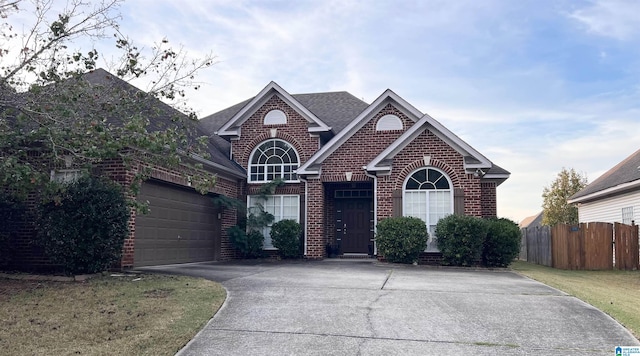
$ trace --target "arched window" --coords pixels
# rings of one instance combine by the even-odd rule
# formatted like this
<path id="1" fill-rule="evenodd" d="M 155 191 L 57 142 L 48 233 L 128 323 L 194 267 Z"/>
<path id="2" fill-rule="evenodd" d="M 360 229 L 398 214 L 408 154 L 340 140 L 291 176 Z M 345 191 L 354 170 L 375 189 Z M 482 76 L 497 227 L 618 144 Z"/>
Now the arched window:
<path id="1" fill-rule="evenodd" d="M 438 251 L 434 233 L 437 222 L 442 218 L 453 213 L 453 192 L 452 185 L 446 174 L 439 170 L 431 167 L 425 167 L 417 170 L 408 177 L 405 182 L 403 192 L 403 215 L 415 217 L 422 219 L 427 225 L 429 232 L 429 243 L 426 251 Z"/>
<path id="2" fill-rule="evenodd" d="M 376 131 L 382 131 L 401 130 L 403 129 L 403 125 L 402 121 L 397 115 L 388 114 L 383 116 L 377 121 L 376 126 Z"/>
<path id="3" fill-rule="evenodd" d="M 270 111 L 265 115 L 263 124 L 265 125 L 287 124 L 287 119 L 286 115 L 283 111 L 276 109 Z"/>
<path id="4" fill-rule="evenodd" d="M 249 160 L 249 182 L 268 182 L 278 178 L 282 179 L 289 182 L 297 182 L 297 176 L 294 172 L 299 167 L 299 160 L 298 155 L 294 148 L 287 142 L 277 139 L 270 139 L 260 144 L 252 153 Z"/>

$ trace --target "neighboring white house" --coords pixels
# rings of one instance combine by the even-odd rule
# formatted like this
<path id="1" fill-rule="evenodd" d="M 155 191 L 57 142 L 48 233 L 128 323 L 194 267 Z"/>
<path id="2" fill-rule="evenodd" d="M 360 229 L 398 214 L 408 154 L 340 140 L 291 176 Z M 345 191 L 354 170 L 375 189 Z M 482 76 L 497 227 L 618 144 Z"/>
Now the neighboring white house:
<path id="1" fill-rule="evenodd" d="M 568 199 L 568 203 L 577 204 L 579 213 L 579 222 L 618 222 L 629 224 L 640 221 L 640 150 L 638 150 L 577 193 Z"/>

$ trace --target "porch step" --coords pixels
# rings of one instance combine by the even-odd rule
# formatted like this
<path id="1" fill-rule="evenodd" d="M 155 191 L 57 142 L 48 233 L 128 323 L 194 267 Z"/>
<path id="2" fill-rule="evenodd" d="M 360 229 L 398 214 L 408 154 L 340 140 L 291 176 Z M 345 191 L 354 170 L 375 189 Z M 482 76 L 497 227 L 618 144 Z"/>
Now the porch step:
<path id="1" fill-rule="evenodd" d="M 345 254 L 337 256 L 337 258 L 342 259 L 374 259 L 375 257 L 371 255 L 367 254 L 345 253 L 347 254 Z"/>

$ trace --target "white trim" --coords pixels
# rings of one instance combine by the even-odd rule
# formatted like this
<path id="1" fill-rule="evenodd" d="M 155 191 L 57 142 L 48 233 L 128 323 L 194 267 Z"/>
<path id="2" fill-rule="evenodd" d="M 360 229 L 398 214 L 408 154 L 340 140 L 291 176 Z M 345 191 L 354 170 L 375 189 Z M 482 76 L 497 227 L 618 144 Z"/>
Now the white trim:
<path id="1" fill-rule="evenodd" d="M 408 192 L 424 192 L 426 196 L 426 218 L 429 220 L 429 192 L 449 192 L 450 200 L 450 210 L 449 215 L 455 211 L 454 202 L 454 187 L 450 178 L 447 173 L 438 168 L 431 166 L 424 166 L 414 170 L 404 179 L 402 187 L 402 215 L 407 217 L 407 209 L 405 204 L 407 203 L 406 194 Z M 424 169 L 430 169 L 440 173 L 447 181 L 449 185 L 449 189 L 445 189 L 411 190 L 407 191 L 406 187 L 407 183 L 414 173 Z M 429 230 L 429 239 L 428 243 L 430 243 L 438 237 Z M 430 221 L 425 221 L 425 222 L 428 231 L 431 225 L 436 225 Z M 429 246 L 427 246 L 426 252 L 438 252 L 436 246 L 434 250 L 429 250 Z"/>
<path id="2" fill-rule="evenodd" d="M 273 180 L 271 179 L 267 179 L 267 173 L 266 169 L 267 165 L 255 165 L 265 167 L 265 173 L 264 171 L 265 180 L 258 180 L 254 181 L 250 179 L 252 174 L 251 170 L 252 166 L 252 161 L 257 150 L 261 146 L 267 142 L 272 141 L 278 141 L 286 143 L 291 149 L 295 153 L 297 161 L 297 165 L 299 168 L 300 162 L 300 155 L 292 144 L 285 140 L 278 138 L 270 138 L 263 141 L 254 147 L 249 157 L 247 164 L 247 183 L 267 183 Z M 300 183 L 299 178 L 294 180 L 284 180 L 285 183 Z M 290 174 L 296 174 L 296 177 L 298 177 L 297 170 L 298 168 L 290 170 Z M 284 169 L 281 173 L 281 176 L 285 174 Z M 283 167 L 286 164 L 282 164 Z"/>
<path id="3" fill-rule="evenodd" d="M 247 178 L 246 175 L 227 167 L 209 160 L 195 153 L 190 153 L 188 157 L 198 162 L 210 167 L 226 173 L 236 178 Z M 187 154 L 182 150 L 178 150 L 178 153 L 187 156 Z M 215 173 L 220 174 L 219 171 Z"/>
<path id="4" fill-rule="evenodd" d="M 276 83 L 272 81 L 264 88 L 239 111 L 217 131 L 216 135 L 223 136 L 234 136 L 239 137 L 241 134 L 240 126 L 274 94 L 279 97 L 295 110 L 301 114 L 308 122 L 313 123 L 317 125 L 308 128 L 308 132 L 327 132 L 331 130 L 331 127 L 322 122 L 318 117 L 301 104 L 292 96 Z"/>
<path id="5" fill-rule="evenodd" d="M 304 230 L 303 237 L 304 235 L 303 250 L 303 255 L 307 257 L 307 252 L 308 246 L 307 242 L 308 226 L 308 180 L 302 178 L 298 178 L 301 179 L 299 180 L 305 183 L 305 193 L 304 220 L 304 224 L 303 228 Z"/>
<path id="6" fill-rule="evenodd" d="M 284 197 L 295 197 L 297 201 L 296 217 L 295 221 L 299 223 L 300 221 L 300 195 L 294 194 L 274 194 L 267 196 L 267 200 L 270 199 L 280 198 L 280 206 L 279 204 L 280 212 L 280 218 L 283 214 L 284 205 L 282 203 Z M 247 195 L 247 214 L 249 214 L 249 209 L 255 205 L 250 205 L 251 197 L 258 197 L 259 200 L 260 195 Z M 278 250 L 272 246 L 266 247 L 263 245 L 263 250 Z M 274 215 L 275 219 L 272 224 L 282 220 L 283 219 L 277 220 L 278 216 Z M 264 236 L 265 240 L 271 237 Z"/>
<path id="7" fill-rule="evenodd" d="M 273 109 L 266 113 L 263 119 L 263 124 L 266 125 L 282 125 L 287 124 L 288 119 L 287 116 L 284 111 L 283 111 L 279 109 Z"/>
<path id="8" fill-rule="evenodd" d="M 404 128 L 402 120 L 396 115 L 392 114 L 386 114 L 378 119 L 376 123 L 376 131 L 388 131 L 403 130 Z"/>
<path id="9" fill-rule="evenodd" d="M 378 213 L 378 198 L 377 200 L 378 192 L 378 177 L 369 173 L 365 169 L 364 174 L 369 177 L 373 179 L 373 194 L 374 212 L 373 216 L 374 220 L 373 231 L 373 255 L 377 255 L 377 250 L 376 235 L 377 231 Z M 363 165 L 363 169 L 365 168 Z"/>
<path id="10" fill-rule="evenodd" d="M 567 203 L 571 204 L 575 203 L 586 202 L 584 201 L 594 200 L 619 193 L 622 193 L 628 190 L 635 188 L 640 188 L 640 179 L 631 182 L 625 183 L 589 194 L 581 197 L 567 200 Z"/>
<path id="11" fill-rule="evenodd" d="M 311 166 L 320 164 L 329 156 L 334 152 L 363 126 L 389 102 L 394 102 L 398 104 L 398 109 L 406 112 L 412 121 L 417 121 L 423 114 L 414 107 L 392 91 L 388 89 L 383 93 L 370 105 L 324 146 L 318 151 L 298 169 L 298 174 L 305 175 L 314 174 L 318 174 L 319 171 L 310 169 Z"/>
<path id="12" fill-rule="evenodd" d="M 405 132 L 397 139 L 370 162 L 365 168 L 369 171 L 391 171 L 391 165 L 379 165 L 385 160 L 391 159 L 421 134 L 430 127 L 433 133 L 458 152 L 464 156 L 471 156 L 480 162 L 471 164 L 464 162 L 464 169 L 468 169 L 484 168 L 488 169 L 492 167 L 492 163 L 484 156 L 436 120 L 427 114 L 424 114 L 420 120 Z"/>

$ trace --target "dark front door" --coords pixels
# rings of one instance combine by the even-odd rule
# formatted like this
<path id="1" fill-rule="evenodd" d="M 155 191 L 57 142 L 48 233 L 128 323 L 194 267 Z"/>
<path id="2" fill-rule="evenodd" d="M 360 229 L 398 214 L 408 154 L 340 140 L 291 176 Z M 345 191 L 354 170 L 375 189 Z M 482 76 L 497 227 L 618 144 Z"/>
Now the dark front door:
<path id="1" fill-rule="evenodd" d="M 341 250 L 342 253 L 363 253 L 368 254 L 372 252 L 372 238 L 371 219 L 372 215 L 371 208 L 372 203 L 370 199 L 362 198 L 353 198 L 349 199 L 336 199 L 337 217 L 336 225 L 337 231 L 337 236 L 340 240 Z"/>

